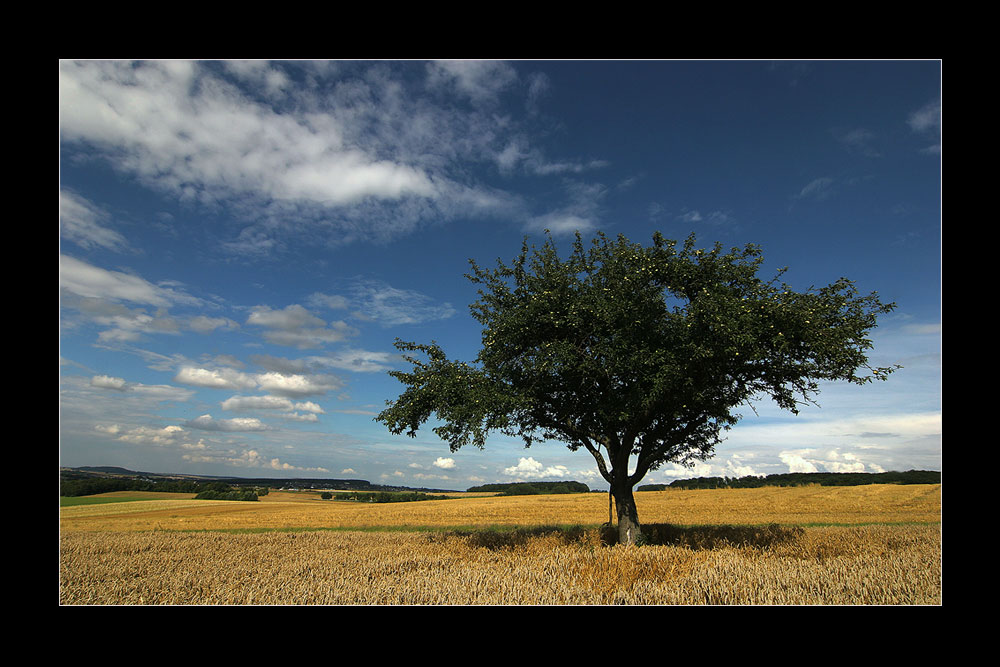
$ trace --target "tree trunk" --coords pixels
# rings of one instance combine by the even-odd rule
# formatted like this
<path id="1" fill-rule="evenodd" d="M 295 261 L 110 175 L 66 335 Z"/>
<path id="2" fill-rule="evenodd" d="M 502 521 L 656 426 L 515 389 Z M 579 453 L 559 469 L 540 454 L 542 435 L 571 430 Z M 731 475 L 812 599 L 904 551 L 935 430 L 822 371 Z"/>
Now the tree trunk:
<path id="1" fill-rule="evenodd" d="M 638 518 L 636 506 L 631 485 L 623 480 L 611 486 L 611 490 L 614 497 L 617 509 L 619 544 L 635 544 L 640 536 L 640 524 Z"/>

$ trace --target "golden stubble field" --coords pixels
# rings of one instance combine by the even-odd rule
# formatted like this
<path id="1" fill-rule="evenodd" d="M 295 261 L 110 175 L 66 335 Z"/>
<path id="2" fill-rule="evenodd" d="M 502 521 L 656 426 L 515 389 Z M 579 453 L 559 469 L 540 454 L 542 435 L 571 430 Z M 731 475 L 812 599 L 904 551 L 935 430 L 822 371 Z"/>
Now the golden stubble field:
<path id="1" fill-rule="evenodd" d="M 359 605 L 432 604 L 464 605 L 615 604 L 933 605 L 941 603 L 941 485 L 877 485 L 852 487 L 818 487 L 646 492 L 636 494 L 641 520 L 652 529 L 673 525 L 667 540 L 638 547 L 602 544 L 599 529 L 556 529 L 552 526 L 595 526 L 608 519 L 607 494 L 456 498 L 451 500 L 385 504 L 324 501 L 312 493 L 273 492 L 259 502 L 203 501 L 182 497 L 60 508 L 60 603 L 78 605 L 180 604 L 184 605 L 299 604 Z M 522 527 L 512 531 L 482 530 L 492 526 Z"/>

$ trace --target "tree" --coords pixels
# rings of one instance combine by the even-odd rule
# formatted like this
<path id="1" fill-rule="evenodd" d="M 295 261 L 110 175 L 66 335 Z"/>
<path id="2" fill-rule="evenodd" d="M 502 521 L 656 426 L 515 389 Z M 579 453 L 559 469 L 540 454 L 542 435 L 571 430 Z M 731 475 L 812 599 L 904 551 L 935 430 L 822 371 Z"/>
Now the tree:
<path id="1" fill-rule="evenodd" d="M 449 360 L 437 343 L 419 344 L 395 340 L 413 370 L 389 372 L 407 388 L 375 418 L 397 434 L 413 436 L 433 415 L 441 423 L 432 430 L 455 451 L 470 444 L 483 449 L 492 430 L 523 439 L 526 447 L 548 439 L 590 452 L 615 501 L 620 542 L 635 543 L 641 532 L 632 488 L 649 472 L 667 463 L 688 465 L 711 458 L 724 432 L 740 421 L 735 409 L 769 396 L 781 408 L 797 413 L 801 404 L 814 404 L 820 381 L 841 380 L 860 385 L 886 377 L 898 367 L 870 368 L 866 354 L 877 317 L 896 308 L 880 302 L 876 293 L 861 297 L 852 282 L 844 277 L 825 287 L 798 292 L 780 281 L 784 268 L 767 282 L 757 276 L 763 260 L 760 247 L 697 249 L 694 234 L 681 245 L 655 233 L 651 247 L 598 234 L 587 248 L 578 233 L 570 255 L 562 260 L 550 236 L 540 249 L 525 243 L 514 261 L 486 271 L 471 260 L 472 272 L 465 277 L 481 287 L 470 312 L 482 325 L 482 348 L 473 364 Z"/>

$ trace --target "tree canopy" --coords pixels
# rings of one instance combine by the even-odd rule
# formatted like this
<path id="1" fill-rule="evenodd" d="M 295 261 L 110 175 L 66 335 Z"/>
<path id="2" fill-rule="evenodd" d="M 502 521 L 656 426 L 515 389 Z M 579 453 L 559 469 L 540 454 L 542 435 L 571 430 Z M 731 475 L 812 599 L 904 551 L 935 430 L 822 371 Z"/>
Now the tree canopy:
<path id="1" fill-rule="evenodd" d="M 473 363 L 449 360 L 439 345 L 395 341 L 413 370 L 389 372 L 405 386 L 403 393 L 375 418 L 394 432 L 415 436 L 420 426 L 435 416 L 440 423 L 432 430 L 455 450 L 470 444 L 482 448 L 492 430 L 521 438 L 526 446 L 550 440 L 590 452 L 616 500 L 622 537 L 631 541 L 639 530 L 631 488 L 649 472 L 667 463 L 688 464 L 710 458 L 725 432 L 741 419 L 736 410 L 766 396 L 793 414 L 804 404 L 815 403 L 820 381 L 841 380 L 860 385 L 889 376 L 896 367 L 871 368 L 867 356 L 878 315 L 892 311 L 896 305 L 882 303 L 876 293 L 860 296 L 853 281 L 844 278 L 824 287 L 796 291 L 782 281 L 783 269 L 768 281 L 758 276 L 763 259 L 760 247 L 698 249 L 693 235 L 680 244 L 655 233 L 650 247 L 598 233 L 588 247 L 578 233 L 568 256 L 562 259 L 551 237 L 539 249 L 524 242 L 520 254 L 509 264 L 498 259 L 496 268 L 485 269 L 470 260 L 472 271 L 466 277 L 479 286 L 479 299 L 469 307 L 482 328 L 482 348 Z"/>

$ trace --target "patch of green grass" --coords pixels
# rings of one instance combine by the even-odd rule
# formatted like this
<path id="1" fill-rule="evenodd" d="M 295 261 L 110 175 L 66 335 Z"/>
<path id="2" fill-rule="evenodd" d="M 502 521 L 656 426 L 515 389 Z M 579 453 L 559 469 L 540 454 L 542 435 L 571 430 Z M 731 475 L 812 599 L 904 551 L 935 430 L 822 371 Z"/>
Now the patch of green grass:
<path id="1" fill-rule="evenodd" d="M 60 507 L 66 507 L 84 505 L 90 505 L 123 502 L 157 500 L 160 498 L 123 496 L 117 497 L 92 497 L 88 496 L 70 497 L 66 497 L 60 496 Z"/>

